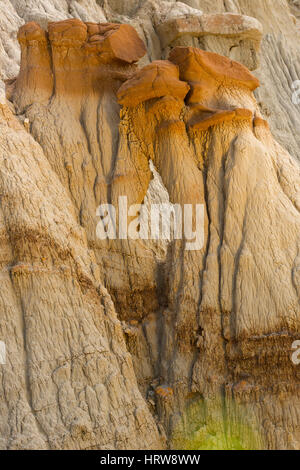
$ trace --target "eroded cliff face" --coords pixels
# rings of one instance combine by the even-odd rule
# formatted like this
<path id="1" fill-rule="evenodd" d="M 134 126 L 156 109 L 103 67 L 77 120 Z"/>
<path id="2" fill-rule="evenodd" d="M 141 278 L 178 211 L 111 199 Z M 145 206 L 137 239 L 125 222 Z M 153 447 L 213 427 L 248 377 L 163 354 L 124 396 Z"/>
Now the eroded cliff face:
<path id="1" fill-rule="evenodd" d="M 296 26 L 288 11 L 286 2 L 280 0 L 270 19 L 266 17 L 268 1 L 254 2 L 221 1 L 212 10 L 210 2 L 97 2 L 11 2 L 5 13 L 19 27 L 23 17 L 28 22 L 17 31 L 21 52 L 19 76 L 7 73 L 16 51 L 11 35 L 4 36 L 2 77 L 6 79 L 6 98 L 1 94 L 1 188 L 2 278 L 0 339 L 6 341 L 8 362 L 1 370 L 2 384 L 1 448 L 158 448 L 168 446 L 179 448 L 299 448 L 299 369 L 291 361 L 291 343 L 299 337 L 300 307 L 300 174 L 297 138 L 284 126 L 300 118 L 299 111 L 286 102 L 278 116 L 269 116 L 276 141 L 266 119 L 270 102 L 274 111 L 277 105 L 270 94 L 268 105 L 260 99 L 268 95 L 266 61 L 274 61 L 277 71 L 288 58 L 283 50 L 279 60 L 276 54 L 291 36 L 286 23 Z M 97 207 L 108 202 L 117 207 L 120 196 L 128 196 L 128 205 L 169 201 L 173 204 L 203 204 L 204 246 L 197 250 L 187 250 L 188 239 L 166 241 L 117 239 L 101 241 L 97 236 Z M 273 82 L 280 92 L 288 94 L 288 85 L 280 78 Z M 282 72 L 296 78 L 297 62 L 292 70 L 287 66 Z M 279 145 L 288 141 L 292 155 Z M 283 25 L 286 35 L 278 39 L 277 33 Z M 263 85 L 248 69 L 257 70 Z M 59 22 L 47 21 L 60 13 Z M 272 42 L 272 55 L 267 47 Z"/>
<path id="2" fill-rule="evenodd" d="M 138 389 L 130 355 L 126 349 L 121 327 L 109 295 L 103 286 L 94 254 L 88 247 L 85 232 L 78 222 L 72 202 L 39 146 L 12 114 L 7 104 L 1 104 L 1 337 L 6 342 L 7 362 L 1 369 L 1 448 L 17 449 L 26 448 L 124 448 L 155 447 L 161 445 L 154 421 Z"/>
<path id="3" fill-rule="evenodd" d="M 119 101 L 125 106 L 122 119 L 129 119 L 137 139 L 143 142 L 159 172 L 173 203 L 205 202 L 206 212 L 205 237 L 206 245 L 201 252 L 186 252 L 173 245 L 167 264 L 168 307 L 163 313 L 163 338 L 168 337 L 161 347 L 159 375 L 176 390 L 170 409 L 164 410 L 166 422 L 171 428 L 176 421 L 174 417 L 193 396 L 206 398 L 214 409 L 221 389 L 225 388 L 225 401 L 238 397 L 236 402 L 251 406 L 251 419 L 257 418 L 256 430 L 261 439 L 276 447 L 288 445 L 288 440 L 296 442 L 298 422 L 297 375 L 289 357 L 289 345 L 292 338 L 296 338 L 299 319 L 299 184 L 299 166 L 273 139 L 266 121 L 262 118 L 252 92 L 258 85 L 258 81 L 242 66 L 216 54 L 188 47 L 173 48 L 168 62 L 157 62 L 147 66 L 122 85 L 118 93 Z M 273 423 L 280 414 L 282 420 L 288 408 L 291 412 L 290 428 L 273 434 Z M 183 82 L 188 83 L 190 90 L 183 102 L 182 98 Z M 156 74 L 148 89 L 149 69 L 155 67 Z M 172 74 L 174 63 L 178 69 L 177 84 Z M 283 185 L 282 159 L 287 183 Z M 283 258 L 277 249 L 284 243 Z M 285 234 L 287 224 L 290 228 L 289 235 Z M 284 400 L 278 397 L 283 392 Z"/>

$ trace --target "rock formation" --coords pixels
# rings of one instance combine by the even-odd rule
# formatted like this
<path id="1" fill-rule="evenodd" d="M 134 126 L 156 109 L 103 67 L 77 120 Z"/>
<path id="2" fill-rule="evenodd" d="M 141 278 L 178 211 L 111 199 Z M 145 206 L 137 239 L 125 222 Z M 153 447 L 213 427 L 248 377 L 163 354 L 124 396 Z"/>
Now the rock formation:
<path id="1" fill-rule="evenodd" d="M 1 153 L 1 276 L 2 280 L 0 337 L 5 340 L 7 351 L 7 363 L 1 367 L 1 400 L 0 449 L 48 448 L 55 449 L 124 448 L 155 448 L 162 445 L 153 419 L 138 389 L 130 355 L 126 349 L 121 327 L 109 295 L 101 282 L 98 268 L 93 253 L 88 248 L 85 232 L 78 223 L 72 202 L 39 146 L 12 114 L 7 104 L 0 104 L 1 133 L 0 145 Z"/>
<path id="2" fill-rule="evenodd" d="M 172 50 L 168 59 L 179 67 L 179 76 L 177 88 L 162 65 L 158 75 L 163 77 L 169 91 L 163 98 L 158 84 L 154 81 L 150 93 L 146 94 L 149 65 L 122 85 L 118 93 L 120 102 L 127 106 L 127 114 L 138 140 L 146 140 L 146 147 L 163 180 L 173 203 L 205 202 L 208 219 L 207 244 L 204 252 L 189 254 L 175 251 L 169 262 L 169 290 L 168 310 L 164 312 L 166 336 L 170 338 L 162 349 L 160 374 L 166 383 L 171 383 L 176 391 L 172 413 L 178 413 L 187 392 L 218 401 L 216 389 L 224 387 L 229 397 L 234 396 L 242 381 L 246 406 L 252 406 L 251 417 L 257 416 L 257 422 L 270 420 L 270 428 L 265 424 L 264 430 L 256 423 L 259 436 L 272 436 L 272 422 L 280 409 L 284 415 L 286 407 L 293 410 L 290 428 L 272 437 L 271 446 L 280 447 L 287 437 L 294 442 L 298 419 L 296 394 L 297 386 L 292 378 L 294 371 L 289 355 L 289 344 L 296 338 L 299 319 L 299 293 L 297 277 L 299 258 L 299 198 L 287 188 L 299 187 L 299 167 L 273 139 L 268 127 L 262 118 L 252 92 L 260 84 L 243 66 L 219 55 L 191 48 L 180 47 Z M 278 155 L 286 160 L 285 168 L 290 167 L 287 186 L 283 186 L 278 165 Z M 177 91 L 182 81 L 186 81 L 191 89 L 184 103 Z M 284 240 L 284 229 L 288 224 L 291 228 L 285 242 L 284 261 L 275 247 Z M 275 392 L 283 387 L 286 403 L 282 405 Z M 259 245 L 259 240 L 267 240 L 267 247 L 273 246 L 270 253 L 265 252 L 264 244 Z M 260 403 L 267 398 L 272 405 L 273 412 Z M 256 362 L 257 376 L 253 380 L 252 371 Z M 139 91 L 143 82 L 145 95 L 141 97 Z M 180 268 L 176 268 L 176 260 L 181 257 Z M 265 360 L 259 356 L 263 348 Z M 293 273 L 291 279 L 287 282 L 289 272 Z M 153 103 L 155 93 L 159 99 Z M 147 121 L 147 133 L 143 130 Z"/>
<path id="3" fill-rule="evenodd" d="M 282 21 L 291 21 L 285 0 L 278 0 L 277 18 L 266 18 L 267 1 L 223 1 L 212 11 L 208 1 L 172 2 L 97 2 L 97 8 L 91 0 L 65 2 L 11 2 L 6 14 L 17 27 L 21 55 L 19 76 L 6 72 L 18 54 L 8 29 L 1 35 L 3 66 L 0 77 L 6 80 L 6 99 L 2 91 L 0 107 L 2 276 L 0 339 L 6 341 L 8 364 L 0 366 L 2 406 L 0 425 L 0 448 L 126 449 L 131 448 L 219 448 L 229 444 L 234 448 L 299 449 L 299 369 L 291 362 L 291 345 L 299 336 L 300 310 L 300 170 L 297 138 L 280 123 L 292 102 L 266 120 L 274 100 L 268 95 L 266 63 L 271 63 L 268 43 L 280 52 L 281 41 L 265 34 L 266 28 L 280 28 Z M 99 205 L 109 203 L 117 207 L 120 196 L 127 196 L 128 205 L 170 201 L 173 205 L 202 204 L 203 239 L 200 248 L 189 250 L 190 238 L 163 240 L 98 239 Z M 299 111 L 291 110 L 287 123 L 300 120 Z M 287 93 L 287 86 L 280 77 L 275 86 Z M 288 58 L 282 53 L 276 63 L 278 69 Z M 296 79 L 296 64 L 292 72 L 282 71 Z M 289 141 L 290 154 L 282 145 Z M 260 80 L 248 70 L 257 70 Z M 286 42 L 290 34 L 285 24 Z"/>
<path id="4" fill-rule="evenodd" d="M 200 47 L 203 49 L 214 49 L 218 52 L 240 61 L 246 65 L 252 70 L 258 68 L 260 42 L 262 37 L 262 26 L 256 19 L 232 13 L 222 13 L 224 14 L 206 15 L 189 15 L 167 18 L 164 21 L 157 24 L 157 29 L 162 47 L 166 51 L 175 46 L 184 45 L 188 45 Z"/>

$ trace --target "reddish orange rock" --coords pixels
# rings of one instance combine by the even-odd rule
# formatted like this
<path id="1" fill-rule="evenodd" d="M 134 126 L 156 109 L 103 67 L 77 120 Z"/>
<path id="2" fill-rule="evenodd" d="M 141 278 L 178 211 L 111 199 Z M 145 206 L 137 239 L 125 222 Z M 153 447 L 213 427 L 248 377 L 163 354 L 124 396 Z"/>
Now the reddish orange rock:
<path id="1" fill-rule="evenodd" d="M 172 388 L 166 385 L 159 385 L 155 390 L 155 392 L 156 394 L 164 399 L 168 399 L 172 398 L 174 393 Z"/>
<path id="2" fill-rule="evenodd" d="M 135 73 L 133 77 L 125 82 L 120 88 L 117 95 L 119 103 L 120 103 L 126 106 L 136 106 L 142 102 L 155 98 L 160 98 L 166 96 L 176 97 L 183 100 L 189 91 L 189 84 L 179 80 L 179 71 L 177 66 L 168 61 L 155 61 Z"/>
<path id="3" fill-rule="evenodd" d="M 146 49 L 144 44 L 133 27 L 127 24 L 120 24 L 106 23 L 102 24 L 92 23 L 84 23 L 78 19 L 70 19 L 59 22 L 55 22 L 49 23 L 48 29 L 49 33 L 49 39 L 52 45 L 57 46 L 65 46 L 74 47 L 83 45 L 87 53 L 96 52 L 100 61 L 106 63 L 116 60 L 122 61 L 130 64 L 136 62 L 145 55 Z"/>
<path id="4" fill-rule="evenodd" d="M 130 64 L 136 62 L 146 54 L 146 48 L 144 44 L 133 27 L 127 24 L 115 24 L 109 23 L 103 24 L 87 23 L 88 33 L 88 45 L 96 47 L 101 54 L 106 57 L 107 61 L 114 60 L 120 60 Z"/>
<path id="5" fill-rule="evenodd" d="M 205 130 L 206 130 L 210 127 L 218 124 L 224 122 L 232 121 L 233 120 L 235 116 L 235 112 L 234 111 L 226 110 L 219 110 L 207 117 L 201 118 L 201 117 L 192 125 L 192 129 Z"/>
<path id="6" fill-rule="evenodd" d="M 235 119 L 238 120 L 249 120 L 249 121 L 253 119 L 253 114 L 251 110 L 244 108 L 239 108 L 235 109 Z"/>
<path id="7" fill-rule="evenodd" d="M 51 43 L 57 45 L 64 46 L 79 45 L 83 44 L 86 40 L 87 36 L 87 27 L 81 20 L 77 19 L 69 19 L 64 21 L 56 22 L 50 22 L 48 25 L 49 38 Z"/>
<path id="8" fill-rule="evenodd" d="M 191 110 L 191 116 L 188 120 L 189 127 L 194 130 L 207 130 L 208 128 L 223 122 L 238 121 L 247 121 L 252 122 L 253 114 L 251 110 L 243 108 L 238 108 L 230 110 L 214 109 L 206 107 L 202 105 L 195 105 Z"/>
<path id="9" fill-rule="evenodd" d="M 252 75 L 246 67 L 239 63 L 231 60 L 224 56 L 214 53 L 201 50 L 201 49 L 189 47 L 175 47 L 170 53 L 169 60 L 180 67 L 180 78 L 186 81 L 197 81 L 200 75 L 206 74 L 217 82 L 229 85 L 243 86 L 248 88 L 252 91 L 256 89 L 259 85 L 258 79 Z"/>
<path id="10" fill-rule="evenodd" d="M 255 128 L 260 127 L 264 128 L 268 130 L 269 130 L 269 125 L 267 121 L 262 118 L 258 117 L 255 117 L 253 121 L 253 124 Z"/>
<path id="11" fill-rule="evenodd" d="M 259 82 L 257 78 L 252 75 L 248 69 L 241 64 L 218 54 L 204 51 L 197 48 L 189 47 L 176 47 L 170 52 L 169 60 L 180 67 L 180 79 L 188 82 L 191 87 L 191 91 L 188 100 L 189 104 L 198 103 L 202 103 L 207 105 L 214 102 L 220 87 L 233 88 L 243 88 L 248 93 L 259 87 Z"/>
<path id="12" fill-rule="evenodd" d="M 46 33 L 43 30 L 37 23 L 33 22 L 29 22 L 21 27 L 18 32 L 17 36 L 18 40 L 21 45 L 31 41 L 43 42 L 46 43 L 47 41 Z"/>
<path id="13" fill-rule="evenodd" d="M 18 111 L 23 110 L 33 102 L 48 103 L 51 97 L 76 97 L 76 104 L 78 112 L 81 106 L 80 102 L 86 95 L 95 94 L 103 94 L 104 89 L 109 90 L 114 96 L 120 85 L 132 75 L 136 69 L 135 63 L 147 52 L 144 44 L 133 27 L 129 25 L 106 23 L 102 24 L 90 23 L 85 23 L 75 18 L 57 22 L 50 22 L 48 26 L 48 34 L 36 23 L 32 22 L 26 24 L 19 29 L 18 37 L 21 47 L 21 63 L 20 72 L 15 86 L 8 87 L 8 95 L 12 97 Z"/>

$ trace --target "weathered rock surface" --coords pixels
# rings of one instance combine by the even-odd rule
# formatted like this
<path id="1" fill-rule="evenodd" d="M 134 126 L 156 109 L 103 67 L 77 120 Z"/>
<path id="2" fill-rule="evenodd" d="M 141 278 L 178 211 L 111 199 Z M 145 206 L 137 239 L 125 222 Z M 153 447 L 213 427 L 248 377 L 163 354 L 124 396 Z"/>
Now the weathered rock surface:
<path id="1" fill-rule="evenodd" d="M 277 0 L 271 11 L 269 0 L 244 0 L 168 2 L 148 1 L 102 1 L 10 0 L 6 9 L 0 4 L 0 43 L 1 79 L 6 80 L 6 101 L 1 84 L 0 129 L 1 258 L 3 282 L 1 297 L 0 340 L 6 341 L 8 364 L 0 366 L 1 390 L 0 448 L 95 448 L 222 447 L 231 440 L 246 448 L 299 449 L 299 369 L 291 361 L 291 343 L 299 337 L 300 311 L 300 191 L 299 144 L 295 126 L 300 123 L 299 109 L 291 103 L 291 82 L 298 78 L 297 24 L 289 13 L 287 0 Z M 170 201 L 174 204 L 204 204 L 204 248 L 192 252 L 185 249 L 189 239 L 155 242 L 151 240 L 98 240 L 96 211 L 100 203 L 116 202 L 124 194 L 132 204 Z M 17 30 L 25 22 L 18 34 L 21 51 L 19 76 Z M 256 70 L 254 77 L 245 66 Z"/>
<path id="2" fill-rule="evenodd" d="M 222 13 L 224 14 L 206 15 L 188 15 L 172 18 L 158 24 L 157 29 L 163 49 L 181 45 L 188 45 L 201 47 L 204 49 L 212 49 L 215 42 L 221 42 L 223 49 L 217 51 L 236 59 L 243 63 L 252 70 L 258 68 L 260 43 L 262 38 L 262 26 L 256 19 L 245 16 L 231 13 Z M 199 43 L 195 43 L 195 37 Z M 235 46 L 237 42 L 240 46 Z"/>
<path id="3" fill-rule="evenodd" d="M 73 204 L 40 147 L 19 123 L 6 104 L 0 103 L 1 212 L 1 313 L 0 336 L 7 344 L 7 364 L 1 367 L 1 400 L 0 449 L 48 448 L 56 449 L 121 448 L 157 447 L 162 445 L 153 419 L 138 389 L 130 355 L 126 349 L 121 327 L 109 295 L 101 283 L 98 269 L 93 253 L 88 248 L 85 232 L 77 222 Z"/>
<path id="4" fill-rule="evenodd" d="M 134 77 L 124 84 L 119 92 L 123 102 L 129 104 L 126 114 L 131 123 L 138 140 L 143 141 L 164 182 L 173 203 L 205 202 L 207 214 L 206 237 L 207 243 L 204 251 L 186 253 L 174 245 L 167 269 L 168 300 L 163 322 L 166 339 L 161 349 L 159 376 L 176 391 L 169 405 L 163 409 L 165 424 L 171 433 L 176 432 L 178 410 L 184 413 L 187 392 L 206 398 L 218 416 L 215 403 L 219 403 L 219 420 L 222 413 L 221 390 L 225 386 L 227 400 L 236 395 L 236 385 L 245 380 L 243 404 L 251 409 L 250 417 L 254 420 L 260 446 L 284 447 L 297 440 L 299 392 L 287 346 L 297 334 L 300 311 L 298 290 L 289 274 L 298 270 L 299 235 L 300 223 L 298 201 L 295 206 L 295 196 L 281 182 L 278 157 L 286 159 L 285 173 L 289 187 L 296 187 L 299 199 L 299 167 L 275 141 L 261 116 L 252 92 L 258 85 L 258 81 L 242 66 L 218 55 L 189 48 L 175 48 L 168 57 L 179 66 L 179 78 L 188 82 L 193 90 L 186 101 L 190 107 L 172 97 L 172 90 L 154 104 L 153 100 L 133 109 L 130 99 L 138 85 Z M 286 406 L 294 411 L 287 430 L 279 432 L 270 439 L 277 414 L 285 413 Z M 284 384 L 285 406 L 275 394 Z M 275 247 L 281 245 L 284 239 L 285 247 L 283 259 Z M 138 83 L 148 74 L 146 67 L 138 73 Z M 272 411 L 263 404 L 267 397 L 272 405 Z M 257 364 L 260 347 L 265 352 Z M 179 255 L 181 260 L 180 268 L 175 266 Z M 244 417 L 246 429 L 252 425 Z M 286 225 L 290 227 L 288 235 L 284 235 Z M 265 250 L 265 241 L 272 251 Z M 145 133 L 143 122 L 148 122 Z M 275 222 L 277 226 L 276 235 L 273 226 Z M 239 391 L 238 403 L 243 394 Z M 279 262 L 281 269 L 275 270 Z"/>

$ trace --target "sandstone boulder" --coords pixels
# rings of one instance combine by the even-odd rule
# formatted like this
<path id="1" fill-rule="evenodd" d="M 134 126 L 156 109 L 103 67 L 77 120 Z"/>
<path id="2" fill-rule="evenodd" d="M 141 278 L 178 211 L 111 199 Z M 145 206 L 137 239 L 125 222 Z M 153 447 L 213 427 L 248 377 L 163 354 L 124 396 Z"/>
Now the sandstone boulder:
<path id="1" fill-rule="evenodd" d="M 179 66 L 180 74 L 180 79 L 188 82 L 191 87 L 191 92 L 188 98 L 189 103 L 201 103 L 205 105 L 210 106 L 218 100 L 218 96 L 223 95 L 223 101 L 225 101 L 222 91 L 225 88 L 240 89 L 244 90 L 248 95 L 259 86 L 259 81 L 251 74 L 247 68 L 240 64 L 227 58 L 214 53 L 203 51 L 199 49 L 186 47 L 176 47 L 170 53 L 169 60 Z"/>
<path id="2" fill-rule="evenodd" d="M 136 106 L 140 103 L 153 98 L 157 98 L 165 96 L 170 96 L 177 97 L 182 100 L 187 94 L 189 90 L 187 83 L 179 80 L 179 68 L 171 62 L 165 61 L 155 61 L 145 67 L 141 70 L 136 72 L 132 78 L 124 83 L 118 91 L 118 99 L 120 103 L 126 106 Z"/>

